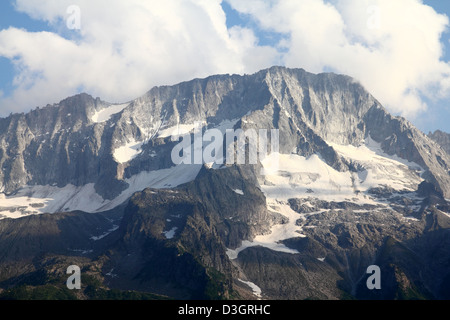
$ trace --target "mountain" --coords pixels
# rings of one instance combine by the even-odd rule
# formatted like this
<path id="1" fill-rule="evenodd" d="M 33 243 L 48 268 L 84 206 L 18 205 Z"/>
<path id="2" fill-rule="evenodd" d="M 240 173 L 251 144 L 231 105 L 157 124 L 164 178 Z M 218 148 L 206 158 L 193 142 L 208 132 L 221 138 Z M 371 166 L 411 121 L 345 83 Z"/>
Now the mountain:
<path id="1" fill-rule="evenodd" d="M 431 133 L 428 134 L 429 138 L 436 142 L 438 144 L 449 154 L 450 154 L 450 134 L 443 132 L 439 130 L 437 130 L 433 133 L 429 132 Z"/>
<path id="2" fill-rule="evenodd" d="M 38 296 L 51 286 L 60 296 L 87 299 L 103 296 L 125 298 L 130 290 L 139 298 L 214 299 L 449 299 L 450 263 L 450 206 L 450 156 L 444 149 L 406 120 L 392 115 L 353 78 L 335 74 L 311 74 L 302 69 L 273 67 L 251 75 L 218 75 L 170 86 L 156 87 L 141 97 L 123 104 L 112 104 L 82 93 L 57 104 L 0 119 L 0 186 L 3 193 L 0 203 L 0 287 L 4 298 Z M 82 265 L 88 284 L 75 295 L 64 288 L 65 264 Z M 239 162 L 240 139 L 227 139 L 227 134 L 240 131 L 259 134 L 257 141 L 267 143 L 253 162 L 250 133 L 243 163 Z M 381 290 L 369 290 L 366 285 L 367 267 L 377 264 L 381 270 Z M 205 161 L 214 149 L 214 161 Z M 173 160 L 181 156 L 183 148 L 183 164 Z M 228 154 L 229 145 L 238 147 Z"/>

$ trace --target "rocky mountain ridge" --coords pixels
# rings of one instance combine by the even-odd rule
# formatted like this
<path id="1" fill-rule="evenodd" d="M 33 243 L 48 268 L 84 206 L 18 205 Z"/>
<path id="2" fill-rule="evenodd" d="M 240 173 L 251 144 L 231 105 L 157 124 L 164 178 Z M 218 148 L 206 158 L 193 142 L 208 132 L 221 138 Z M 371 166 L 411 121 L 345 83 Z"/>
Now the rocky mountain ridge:
<path id="1" fill-rule="evenodd" d="M 0 136 L 1 146 L 0 163 L 3 169 L 0 178 L 1 190 L 10 195 L 25 186 L 46 185 L 63 187 L 69 184 L 79 187 L 94 182 L 96 192 L 105 199 L 113 199 L 127 187 L 124 180 L 144 170 L 158 170 L 173 165 L 167 156 L 173 145 L 170 140 L 157 134 L 165 129 L 201 122 L 218 125 L 224 121 L 236 121 L 236 127 L 249 128 L 257 121 L 259 127 L 280 129 L 281 153 L 291 152 L 295 148 L 303 155 L 320 152 L 340 166 L 331 149 L 320 145 L 319 140 L 341 144 L 360 145 L 369 134 L 390 154 L 397 154 L 424 167 L 428 172 L 428 178 L 435 181 L 448 197 L 448 156 L 437 149 L 432 149 L 436 156 L 429 156 L 430 143 L 426 136 L 404 119 L 391 116 L 364 88 L 349 77 L 331 74 L 312 75 L 301 69 L 290 69 L 274 67 L 252 75 L 240 76 L 215 76 L 205 79 L 198 79 L 175 86 L 154 88 L 142 97 L 122 105 L 112 105 L 84 94 L 69 98 L 56 105 L 34 110 L 27 114 L 15 114 L 0 121 Z M 135 154 L 120 158 L 120 151 L 128 152 L 134 150 Z M 162 153 L 162 145 L 168 148 Z M 311 144 L 316 140 L 317 146 Z"/>

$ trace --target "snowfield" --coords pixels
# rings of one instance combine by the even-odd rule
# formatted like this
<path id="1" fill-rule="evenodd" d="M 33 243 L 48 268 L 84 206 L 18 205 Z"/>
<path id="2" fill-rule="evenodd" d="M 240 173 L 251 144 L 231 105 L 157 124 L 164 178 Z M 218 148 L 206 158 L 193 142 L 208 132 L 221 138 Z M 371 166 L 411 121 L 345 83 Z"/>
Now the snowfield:
<path id="1" fill-rule="evenodd" d="M 186 135 L 190 133 L 196 128 L 196 124 L 181 124 L 176 126 L 175 126 L 164 129 L 159 131 L 158 136 L 160 138 L 165 138 L 175 136 L 181 136 Z"/>
<path id="2" fill-rule="evenodd" d="M 125 103 L 127 104 L 112 105 L 107 108 L 102 109 L 96 112 L 91 118 L 91 120 L 95 123 L 100 123 L 108 121 L 113 115 L 121 112 L 127 107 L 131 104 L 129 103 Z"/>
<path id="3" fill-rule="evenodd" d="M 227 254 L 232 260 L 237 258 L 239 253 L 249 247 L 260 246 L 277 251 L 294 254 L 299 252 L 283 245 L 281 241 L 291 238 L 304 237 L 301 226 L 297 226 L 295 222 L 307 216 L 293 211 L 288 204 L 288 199 L 304 199 L 313 198 L 321 200 L 339 202 L 346 201 L 360 204 L 367 204 L 388 207 L 389 204 L 373 197 L 365 192 L 374 187 L 390 187 L 396 190 L 414 192 L 423 180 L 421 176 L 424 171 L 418 164 L 407 161 L 398 157 L 385 154 L 378 143 L 369 138 L 364 144 L 358 147 L 350 146 L 345 146 L 329 143 L 336 151 L 340 155 L 361 169 L 357 172 L 339 172 L 325 163 L 319 155 L 313 155 L 307 158 L 294 154 L 273 154 L 267 157 L 262 161 L 265 183 L 260 186 L 266 197 L 267 208 L 283 215 L 290 221 L 286 224 L 272 226 L 271 234 L 258 236 L 252 241 L 244 241 L 240 247 L 234 250 L 228 249 Z"/>
<path id="4" fill-rule="evenodd" d="M 136 157 L 142 152 L 142 148 L 143 142 L 137 142 L 137 141 L 133 139 L 133 140 L 123 146 L 120 147 L 114 150 L 113 155 L 114 159 L 119 163 L 123 164 L 128 162 L 132 160 Z"/>
<path id="5" fill-rule="evenodd" d="M 70 185 L 60 188 L 53 186 L 28 186 L 21 189 L 16 195 L 7 197 L 3 195 L 0 199 L 0 219 L 7 218 L 17 219 L 28 215 L 37 214 L 63 212 L 69 212 L 78 210 L 90 213 L 107 211 L 116 207 L 124 202 L 136 192 L 149 188 L 161 189 L 166 188 L 173 188 L 183 184 L 194 180 L 198 174 L 202 166 L 200 165 L 181 165 L 171 168 L 148 172 L 143 172 L 130 178 L 125 180 L 130 185 L 118 197 L 112 200 L 106 200 L 96 193 L 93 183 L 81 187 L 77 187 Z"/>

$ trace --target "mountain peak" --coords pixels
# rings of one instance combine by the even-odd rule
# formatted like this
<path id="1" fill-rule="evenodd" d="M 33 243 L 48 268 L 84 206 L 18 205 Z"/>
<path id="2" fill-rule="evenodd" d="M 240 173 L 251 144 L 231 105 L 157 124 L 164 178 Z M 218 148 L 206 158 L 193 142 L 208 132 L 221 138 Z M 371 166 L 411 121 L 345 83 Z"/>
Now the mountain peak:
<path id="1" fill-rule="evenodd" d="M 287 154 L 296 149 L 297 154 L 308 156 L 318 153 L 334 168 L 345 171 L 346 166 L 328 144 L 361 146 L 370 135 L 387 153 L 396 155 L 429 169 L 431 181 L 441 187 L 444 193 L 450 194 L 450 185 L 445 165 L 449 162 L 447 156 L 438 153 L 438 157 L 430 157 L 423 146 L 429 144 L 426 137 L 411 125 L 405 125 L 405 120 L 390 116 L 376 99 L 351 77 L 329 73 L 313 74 L 304 70 L 275 66 L 250 75 L 218 75 L 181 83 L 173 86 L 155 87 L 145 95 L 124 105 L 112 105 L 83 93 L 63 100 L 52 108 L 36 110 L 26 116 L 26 120 L 17 125 L 10 121 L 3 122 L 0 132 L 0 139 L 3 143 L 1 161 L 5 170 L 0 177 L 0 187 L 7 193 L 15 192 L 22 187 L 33 185 L 82 186 L 92 183 L 99 195 L 106 199 L 113 199 L 127 188 L 127 180 L 142 172 L 172 168 L 170 154 L 173 144 L 169 139 L 174 128 L 192 128 L 193 123 L 207 124 L 209 128 L 219 127 L 227 129 L 278 129 L 280 133 L 280 151 Z"/>

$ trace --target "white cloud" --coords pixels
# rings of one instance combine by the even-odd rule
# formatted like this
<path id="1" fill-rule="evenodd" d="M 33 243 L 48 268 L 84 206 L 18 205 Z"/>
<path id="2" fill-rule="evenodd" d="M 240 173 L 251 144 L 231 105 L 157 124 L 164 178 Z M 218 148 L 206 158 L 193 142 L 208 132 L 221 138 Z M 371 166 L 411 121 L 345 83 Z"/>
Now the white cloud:
<path id="1" fill-rule="evenodd" d="M 302 67 L 309 71 L 318 72 L 331 69 L 354 77 L 363 83 L 370 92 L 392 111 L 411 118 L 427 108 L 422 97 L 436 98 L 437 95 L 448 96 L 450 87 L 450 67 L 448 63 L 441 61 L 443 50 L 440 37 L 448 25 L 448 17 L 438 14 L 430 7 L 425 5 L 419 0 L 300 0 L 227 0 L 235 10 L 252 16 L 263 29 L 289 34 L 289 40 L 279 44 L 287 48 L 287 52 L 284 56 L 284 64 L 291 67 Z"/>
<path id="2" fill-rule="evenodd" d="M 221 0 L 95 0 L 16 0 L 16 8 L 36 19 L 47 21 L 56 31 L 35 33 L 13 28 L 0 31 L 0 55 L 12 60 L 16 68 L 15 89 L 12 95 L 0 97 L 0 113 L 5 114 L 11 111 L 24 111 L 36 106 L 56 102 L 75 93 L 80 89 L 110 102 L 123 102 L 141 95 L 155 85 L 173 84 L 194 78 L 220 73 L 251 73 L 274 64 L 283 64 L 289 67 L 300 67 L 315 73 L 329 70 L 350 75 L 362 82 L 371 93 L 392 111 L 411 118 L 427 108 L 422 97 L 435 98 L 448 97 L 450 90 L 450 65 L 440 60 L 443 52 L 440 36 L 448 25 L 448 17 L 439 14 L 418 0 L 226 0 L 235 10 L 252 16 L 261 30 L 285 34 L 282 40 L 271 47 L 258 45 L 257 30 L 236 26 L 227 30 L 225 14 L 221 6 Z M 81 28 L 78 32 L 66 28 L 67 8 L 72 5 L 80 7 Z"/>
<path id="3" fill-rule="evenodd" d="M 14 28 L 0 31 L 0 55 L 13 60 L 17 71 L 14 83 L 16 88 L 12 95 L 0 101 L 3 112 L 27 110 L 32 107 L 58 101 L 75 93 L 79 89 L 112 102 L 123 102 L 141 95 L 155 85 L 173 84 L 196 77 L 204 77 L 212 74 L 254 72 L 270 65 L 277 53 L 273 48 L 257 46 L 257 40 L 252 30 L 236 27 L 228 31 L 225 17 L 220 0 L 169 0 L 165 1 L 123 0 L 16 0 L 16 9 L 36 19 L 47 21 L 57 31 L 33 33 Z M 79 6 L 81 15 L 79 31 L 68 30 L 66 26 L 67 8 L 72 5 Z"/>

